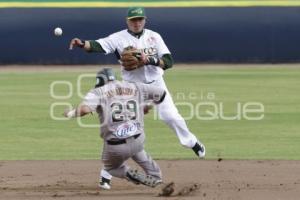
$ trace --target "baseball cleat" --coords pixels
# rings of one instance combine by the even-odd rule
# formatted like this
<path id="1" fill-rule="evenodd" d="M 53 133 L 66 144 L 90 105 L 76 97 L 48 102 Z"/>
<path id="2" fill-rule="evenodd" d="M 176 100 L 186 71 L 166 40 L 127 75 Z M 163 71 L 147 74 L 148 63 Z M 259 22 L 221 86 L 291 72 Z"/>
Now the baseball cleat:
<path id="1" fill-rule="evenodd" d="M 133 170 L 131 169 L 126 172 L 126 176 L 127 180 L 133 182 L 133 183 L 138 185 L 139 183 L 140 185 L 140 180 L 137 178 L 135 177 L 139 176 L 136 174 L 140 173 L 136 170 Z"/>
<path id="2" fill-rule="evenodd" d="M 107 178 L 102 177 L 100 183 L 99 181 L 99 185 L 98 186 L 103 189 L 108 190 L 112 189 L 111 188 L 110 181 L 110 179 L 105 179 Z"/>
<path id="3" fill-rule="evenodd" d="M 196 155 L 200 158 L 204 158 L 206 153 L 205 151 L 205 147 L 202 143 L 198 142 L 197 142 L 193 148 L 192 148 Z"/>
<path id="4" fill-rule="evenodd" d="M 145 173 L 138 172 L 138 170 L 133 170 L 131 169 L 127 171 L 126 176 L 128 180 L 136 184 L 142 184 L 151 187 L 155 187 L 163 182 L 162 181 L 161 179 L 158 179 L 153 176 L 144 174 Z"/>
<path id="5" fill-rule="evenodd" d="M 100 182 L 98 186 L 103 189 L 106 190 L 110 190 L 111 189 L 111 185 L 108 183 L 104 182 Z"/>

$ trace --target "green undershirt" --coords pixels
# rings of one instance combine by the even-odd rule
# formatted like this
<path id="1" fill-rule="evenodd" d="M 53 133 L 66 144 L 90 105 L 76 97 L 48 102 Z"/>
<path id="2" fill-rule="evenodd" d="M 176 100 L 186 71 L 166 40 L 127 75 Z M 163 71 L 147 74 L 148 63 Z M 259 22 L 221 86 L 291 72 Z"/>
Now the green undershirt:
<path id="1" fill-rule="evenodd" d="M 99 43 L 93 40 L 89 40 L 90 46 L 90 50 L 87 52 L 93 52 L 106 53 L 105 51 Z"/>
<path id="2" fill-rule="evenodd" d="M 164 54 L 161 59 L 162 61 L 163 59 L 164 65 L 163 69 L 165 70 L 171 68 L 172 68 L 174 62 L 172 57 L 171 54 Z"/>

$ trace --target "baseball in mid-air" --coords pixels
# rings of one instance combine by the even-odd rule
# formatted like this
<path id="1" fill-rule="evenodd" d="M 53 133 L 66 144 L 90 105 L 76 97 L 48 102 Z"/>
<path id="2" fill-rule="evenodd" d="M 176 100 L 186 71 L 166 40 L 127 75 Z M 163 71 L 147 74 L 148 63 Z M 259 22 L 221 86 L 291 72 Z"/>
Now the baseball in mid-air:
<path id="1" fill-rule="evenodd" d="M 61 36 L 63 32 L 61 28 L 59 27 L 58 27 L 54 29 L 54 32 L 55 36 Z"/>

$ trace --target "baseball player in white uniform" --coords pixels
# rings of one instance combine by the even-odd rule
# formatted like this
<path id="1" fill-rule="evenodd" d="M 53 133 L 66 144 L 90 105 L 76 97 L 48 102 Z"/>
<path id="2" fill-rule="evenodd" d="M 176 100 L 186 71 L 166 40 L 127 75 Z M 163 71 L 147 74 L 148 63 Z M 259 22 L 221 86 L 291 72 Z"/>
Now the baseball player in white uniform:
<path id="1" fill-rule="evenodd" d="M 82 48 L 88 52 L 98 52 L 108 54 L 113 53 L 116 55 L 122 66 L 121 71 L 123 80 L 129 81 L 140 82 L 159 87 L 167 91 L 166 99 L 158 107 L 158 113 L 160 118 L 172 129 L 173 129 L 182 145 L 193 150 L 198 157 L 203 158 L 205 157 L 205 147 L 188 128 L 185 121 L 179 113 L 166 86 L 163 77 L 164 71 L 172 67 L 173 63 L 173 60 L 170 52 L 159 33 L 146 29 L 145 30 L 146 17 L 144 8 L 138 7 L 130 7 L 127 12 L 127 23 L 128 29 L 117 32 L 112 34 L 107 37 L 96 40 L 82 40 L 78 38 L 72 39 L 70 43 L 70 49 L 72 49 L 76 46 Z M 142 52 L 142 64 L 129 68 L 122 57 L 122 55 L 129 46 Z"/>
<path id="2" fill-rule="evenodd" d="M 136 184 L 143 184 L 147 186 L 154 187 L 162 182 L 162 173 L 157 163 L 145 152 L 144 147 L 145 134 L 143 129 L 144 125 L 144 104 L 147 100 L 158 104 L 164 101 L 166 95 L 166 91 L 160 88 L 154 86 L 141 83 L 122 81 L 124 82 L 116 81 L 112 68 L 105 68 L 97 73 L 97 83 L 94 89 L 90 90 L 82 102 L 76 109 L 68 110 L 63 114 L 68 118 L 80 117 L 93 112 L 98 112 L 101 125 L 101 132 L 100 134 L 104 141 L 102 156 L 104 167 L 101 172 L 102 178 L 99 186 L 105 189 L 110 189 L 110 180 L 112 176 L 126 179 Z M 146 174 L 131 169 L 124 162 L 131 157 L 136 163 L 142 167 Z"/>

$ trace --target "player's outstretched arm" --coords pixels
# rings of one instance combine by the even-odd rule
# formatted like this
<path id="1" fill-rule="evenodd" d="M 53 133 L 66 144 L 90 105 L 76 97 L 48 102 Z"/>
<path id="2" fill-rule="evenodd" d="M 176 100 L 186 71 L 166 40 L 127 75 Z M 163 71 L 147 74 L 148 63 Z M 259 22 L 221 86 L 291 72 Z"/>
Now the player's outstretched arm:
<path id="1" fill-rule="evenodd" d="M 91 47 L 90 42 L 88 41 L 82 40 L 78 38 L 73 38 L 70 43 L 69 48 L 71 50 L 73 50 L 74 47 L 84 48 L 86 51 L 90 51 Z"/>
<path id="2" fill-rule="evenodd" d="M 70 118 L 81 117 L 87 114 L 92 113 L 92 111 L 89 106 L 82 104 L 77 107 L 77 108 L 69 110 L 70 109 L 66 110 L 65 109 L 64 115 L 66 118 Z"/>
<path id="3" fill-rule="evenodd" d="M 97 41 L 93 40 L 82 40 L 78 38 L 73 38 L 75 39 L 72 39 L 69 46 L 69 50 L 73 50 L 74 47 L 84 48 L 83 49 L 88 52 L 93 52 L 106 53 L 104 49 L 102 47 Z"/>

